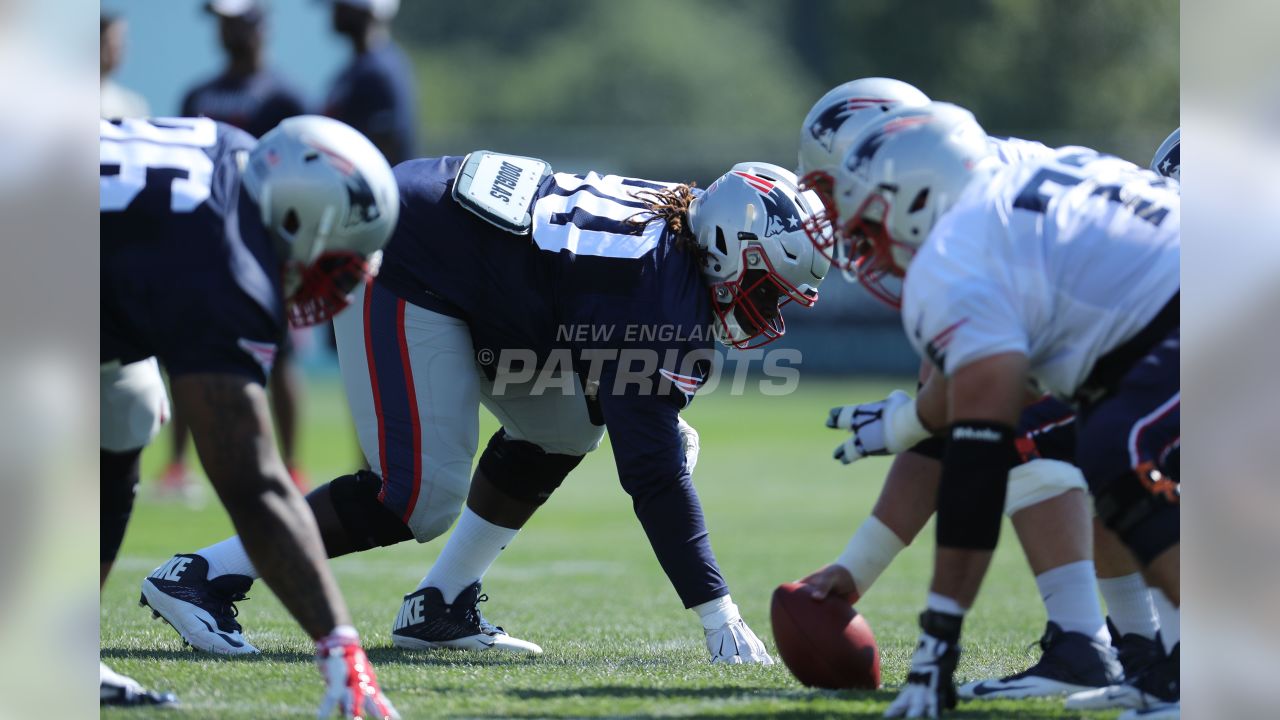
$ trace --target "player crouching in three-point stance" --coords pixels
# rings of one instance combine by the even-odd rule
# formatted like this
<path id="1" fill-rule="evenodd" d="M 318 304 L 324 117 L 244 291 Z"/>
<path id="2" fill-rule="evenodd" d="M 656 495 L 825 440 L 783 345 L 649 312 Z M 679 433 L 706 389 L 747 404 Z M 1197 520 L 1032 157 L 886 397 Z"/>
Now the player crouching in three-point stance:
<path id="1" fill-rule="evenodd" d="M 868 255 L 875 271 L 903 277 L 903 324 L 912 342 L 935 369 L 915 405 L 923 426 L 947 431 L 938 495 L 935 572 L 907 685 L 886 713 L 890 716 L 933 716 L 956 703 L 953 677 L 963 616 L 973 602 L 997 540 L 1012 469 L 1019 463 L 1015 428 L 1026 404 L 1029 381 L 1073 403 L 1078 412 L 1077 460 L 1093 494 L 1098 515 L 1137 557 L 1150 584 L 1178 605 L 1178 496 L 1176 483 L 1179 428 L 1178 343 L 1179 196 L 1173 183 L 1124 161 L 1081 148 L 1062 148 L 1045 158 L 1004 165 L 988 162 L 992 144 L 970 113 L 954 106 L 936 102 L 923 109 L 889 114 L 854 139 L 834 182 L 842 234 Z M 1141 711 L 1177 716 L 1177 672 L 1165 699 Z M 1164 638 L 1174 668 L 1179 654 L 1176 626 Z"/>
<path id="2" fill-rule="evenodd" d="M 363 302 L 334 320 L 343 379 L 370 471 L 339 478 L 308 497 L 332 556 L 441 535 L 458 520 L 438 560 L 416 589 L 405 596 L 391 633 L 397 647 L 488 649 L 537 654 L 542 649 L 487 622 L 479 611 L 481 578 L 518 531 L 608 431 L 621 482 L 663 568 L 685 606 L 698 612 L 713 663 L 771 663 L 765 647 L 743 621 L 716 563 L 692 480 L 691 430 L 678 416 L 708 373 L 714 338 L 739 348 L 765 343 L 783 334 L 782 304 L 812 305 L 829 263 L 815 252 L 801 227 L 817 206 L 814 196 L 800 192 L 790 171 L 764 164 L 739 164 L 702 193 L 688 186 L 607 175 L 553 173 L 544 161 L 478 151 L 468 156 L 409 161 L 395 168 L 403 207 L 379 276 L 362 290 Z M 234 537 L 190 556 L 248 581 L 254 570 Z M 471 472 L 481 403 L 502 422 Z M 197 647 L 219 650 L 221 638 L 183 635 Z"/>
<path id="3" fill-rule="evenodd" d="M 327 686 L 320 716 L 338 710 L 348 717 L 399 717 L 382 693 L 326 560 L 316 523 L 286 471 L 273 439 L 264 385 L 287 318 L 297 326 L 325 320 L 347 303 L 348 292 L 376 269 L 376 258 L 394 226 L 399 204 L 391 167 L 367 139 L 340 121 L 304 116 L 286 120 L 256 143 L 248 134 L 204 118 L 102 122 L 100 132 L 102 435 L 102 578 L 115 559 L 131 509 L 141 449 L 155 436 L 168 407 L 155 358 L 170 374 L 174 407 L 187 418 L 201 460 L 257 568 L 291 614 L 315 640 L 319 669 Z M 143 602 L 160 613 L 182 597 L 205 603 L 203 560 L 176 557 L 157 571 L 143 589 Z M 151 694 L 102 666 L 102 701 L 111 704 L 151 704 L 172 699 Z M 239 629 L 229 617 L 198 615 L 180 618 L 165 614 L 181 631 L 231 635 Z M 226 580 L 208 588 L 232 597 L 244 589 Z"/>

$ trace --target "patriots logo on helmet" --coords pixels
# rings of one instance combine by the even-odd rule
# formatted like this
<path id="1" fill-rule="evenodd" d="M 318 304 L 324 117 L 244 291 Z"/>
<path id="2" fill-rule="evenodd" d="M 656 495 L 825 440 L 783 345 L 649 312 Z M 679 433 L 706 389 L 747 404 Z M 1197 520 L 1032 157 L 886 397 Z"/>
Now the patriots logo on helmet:
<path id="1" fill-rule="evenodd" d="M 1180 168 L 1180 142 L 1172 146 L 1158 164 L 1158 169 L 1161 174 L 1173 178 Z"/>
<path id="2" fill-rule="evenodd" d="M 741 176 L 748 184 L 759 192 L 766 209 L 765 237 L 770 237 L 781 233 L 800 228 L 802 216 L 795 204 L 775 183 L 757 175 L 736 170 L 734 174 Z"/>
<path id="3" fill-rule="evenodd" d="M 817 142 L 829 153 L 832 149 L 836 132 L 849 116 L 858 111 L 869 108 L 879 106 L 886 112 L 896 105 L 896 101 L 882 98 L 849 98 L 831 105 L 823 110 L 808 127 L 808 131 L 813 139 Z"/>
<path id="4" fill-rule="evenodd" d="M 311 147 L 317 150 L 342 174 L 348 195 L 350 208 L 346 224 L 350 226 L 375 220 L 379 217 L 380 212 L 372 190 L 366 178 L 355 167 L 354 163 L 337 152 L 315 143 L 310 143 Z"/>
<path id="5" fill-rule="evenodd" d="M 846 168 L 851 174 L 855 174 L 865 165 L 869 164 L 885 141 L 892 135 L 908 128 L 919 126 L 928 122 L 932 118 L 922 109 L 917 113 L 905 114 L 886 123 L 861 142 L 847 160 Z"/>

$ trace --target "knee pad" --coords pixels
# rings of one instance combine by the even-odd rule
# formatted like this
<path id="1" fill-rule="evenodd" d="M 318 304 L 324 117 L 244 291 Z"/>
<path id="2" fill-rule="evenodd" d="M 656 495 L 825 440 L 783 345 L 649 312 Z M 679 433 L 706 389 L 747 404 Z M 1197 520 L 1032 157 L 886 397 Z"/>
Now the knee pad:
<path id="1" fill-rule="evenodd" d="M 118 453 L 100 449 L 100 558 L 102 563 L 112 563 L 118 554 L 133 507 L 139 479 L 141 449 Z"/>
<path id="2" fill-rule="evenodd" d="M 114 453 L 123 453 L 145 447 L 154 439 L 170 415 L 169 400 L 155 358 L 103 370 L 100 381 L 100 447 Z"/>
<path id="3" fill-rule="evenodd" d="M 1180 542 L 1179 488 L 1177 484 L 1152 467 L 1144 466 L 1134 475 L 1126 475 L 1114 480 L 1095 492 L 1095 504 L 1097 515 L 1107 527 L 1116 533 L 1144 567 L 1166 550 Z"/>
<path id="4" fill-rule="evenodd" d="M 1009 473 L 1008 487 L 1005 499 L 1005 514 L 1011 517 L 1021 510 L 1075 489 L 1085 490 L 1087 486 L 1083 475 L 1079 469 L 1067 462 L 1045 459 L 1034 459 L 1012 469 Z"/>
<path id="5" fill-rule="evenodd" d="M 361 470 L 354 474 L 337 478 L 329 484 L 330 497 L 337 516 L 353 545 L 357 551 L 396 544 L 413 538 L 413 533 L 395 512 L 385 506 L 378 498 L 383 481 L 378 475 L 367 470 Z"/>
<path id="6" fill-rule="evenodd" d="M 477 470 L 483 473 L 490 483 L 505 493 L 518 500 L 539 505 L 543 504 L 561 484 L 566 476 L 582 461 L 584 455 L 569 455 L 548 453 L 532 443 L 510 439 L 501 428 L 490 440 L 479 460 Z"/>

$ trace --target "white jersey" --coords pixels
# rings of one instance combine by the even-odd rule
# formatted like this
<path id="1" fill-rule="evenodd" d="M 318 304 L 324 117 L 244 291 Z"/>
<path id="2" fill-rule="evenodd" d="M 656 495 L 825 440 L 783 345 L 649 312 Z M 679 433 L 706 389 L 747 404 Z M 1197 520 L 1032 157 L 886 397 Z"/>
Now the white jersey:
<path id="1" fill-rule="evenodd" d="M 938 222 L 909 267 L 904 284 L 903 319 L 906 332 L 919 352 L 949 375 L 972 362 L 1001 353 L 1016 352 L 1029 356 L 1031 376 L 1046 390 L 1064 397 L 1072 395 L 1088 376 L 1098 358 L 1127 340 L 1146 325 L 1179 289 L 1180 203 L 1175 184 L 1125 161 L 1078 147 L 1065 147 L 1038 159 L 983 171 Z"/>
<path id="2" fill-rule="evenodd" d="M 1051 158 L 1056 150 L 1040 142 L 1010 137 L 988 137 L 989 143 L 992 150 L 991 160 L 1003 165 L 1010 165 Z"/>

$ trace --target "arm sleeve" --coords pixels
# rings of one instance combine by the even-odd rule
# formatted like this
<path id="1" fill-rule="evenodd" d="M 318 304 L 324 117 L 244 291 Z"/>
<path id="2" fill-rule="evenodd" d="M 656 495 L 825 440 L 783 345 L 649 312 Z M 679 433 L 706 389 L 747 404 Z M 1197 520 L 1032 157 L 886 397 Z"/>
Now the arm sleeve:
<path id="1" fill-rule="evenodd" d="M 728 594 L 728 588 L 712 552 L 701 506 L 685 462 L 678 427 L 678 405 L 684 401 L 667 395 L 641 392 L 642 388 L 631 387 L 622 393 L 611 393 L 612 377 L 602 377 L 600 403 L 611 441 L 621 483 L 633 501 L 633 508 L 663 569 L 675 588 L 685 607 L 692 607 Z"/>

